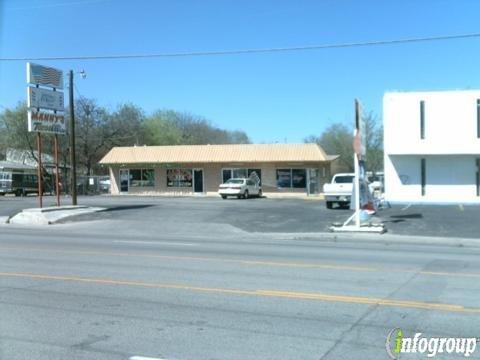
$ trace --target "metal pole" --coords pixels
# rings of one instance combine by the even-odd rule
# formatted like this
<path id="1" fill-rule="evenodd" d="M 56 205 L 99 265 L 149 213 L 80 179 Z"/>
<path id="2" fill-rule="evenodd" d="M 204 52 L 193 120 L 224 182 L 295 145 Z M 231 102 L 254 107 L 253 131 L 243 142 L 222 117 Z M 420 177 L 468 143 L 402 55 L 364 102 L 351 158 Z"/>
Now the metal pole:
<path id="1" fill-rule="evenodd" d="M 69 92 L 70 114 L 70 157 L 71 175 L 70 177 L 71 181 L 71 185 L 72 205 L 77 205 L 77 200 L 76 177 L 76 165 L 75 142 L 75 126 L 74 105 L 73 82 L 73 70 L 70 70 L 69 75 Z"/>
<path id="2" fill-rule="evenodd" d="M 41 137 L 40 132 L 37 132 L 37 143 L 38 163 L 37 161 L 38 167 L 37 171 L 38 181 L 38 189 L 39 203 L 39 207 L 42 208 L 43 206 L 43 201 L 42 197 L 43 193 L 42 182 L 42 150 Z"/>
<path id="3" fill-rule="evenodd" d="M 354 158 L 355 180 L 354 184 L 355 188 L 355 226 L 359 228 L 360 226 L 360 187 L 359 180 L 360 182 L 359 175 L 360 175 L 359 166 L 358 155 L 354 153 Z"/>
<path id="4" fill-rule="evenodd" d="M 59 175 L 59 163 L 58 165 L 59 159 L 58 138 L 58 134 L 55 134 L 54 139 L 54 144 L 55 150 L 54 148 L 55 164 L 55 175 L 56 199 L 56 205 L 60 207 L 60 196 Z"/>
<path id="5" fill-rule="evenodd" d="M 360 228 L 360 178 L 359 159 L 361 152 L 361 145 L 359 151 L 354 153 L 354 160 L 355 182 L 354 184 L 355 188 L 355 204 L 356 202 L 355 211 L 355 223 L 356 227 Z M 355 125 L 356 129 L 355 132 L 355 136 L 361 136 L 360 131 L 360 120 L 361 122 L 360 115 L 361 117 L 360 110 L 360 106 L 359 101 L 355 98 Z"/>

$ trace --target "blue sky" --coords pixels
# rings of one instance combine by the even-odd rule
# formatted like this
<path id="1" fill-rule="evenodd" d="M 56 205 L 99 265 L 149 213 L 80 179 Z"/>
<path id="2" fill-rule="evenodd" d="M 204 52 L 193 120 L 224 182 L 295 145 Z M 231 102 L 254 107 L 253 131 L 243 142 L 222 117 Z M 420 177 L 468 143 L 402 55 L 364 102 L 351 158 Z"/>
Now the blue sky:
<path id="1" fill-rule="evenodd" d="M 406 91 L 479 88 L 480 38 L 436 42 L 280 53 L 178 58 L 86 61 L 45 61 L 41 63 L 65 70 L 85 70 L 89 76 L 84 80 L 77 78 L 76 85 L 82 96 L 95 98 L 100 104 L 113 109 L 120 103 L 133 102 L 149 112 L 166 108 L 189 112 L 206 117 L 221 128 L 245 130 L 254 142 L 300 142 L 309 134 L 319 134 L 333 122 L 353 123 L 353 99 L 358 96 L 366 108 L 381 118 L 383 93 L 390 90 Z M 188 52 L 298 46 L 356 42 L 479 32 L 480 1 L 474 0 L 336 0 L 296 1 L 268 0 L 262 1 L 202 0 L 0 0 L 0 58 Z M 0 107 L 9 107 L 26 98 L 25 62 L 0 62 Z"/>

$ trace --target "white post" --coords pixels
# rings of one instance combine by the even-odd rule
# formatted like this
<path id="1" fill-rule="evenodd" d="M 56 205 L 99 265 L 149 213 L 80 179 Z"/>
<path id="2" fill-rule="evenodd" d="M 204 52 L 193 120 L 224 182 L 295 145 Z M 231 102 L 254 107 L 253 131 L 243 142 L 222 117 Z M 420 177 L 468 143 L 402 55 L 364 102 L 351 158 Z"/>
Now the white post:
<path id="1" fill-rule="evenodd" d="M 360 173 L 359 168 L 359 164 L 358 155 L 354 153 L 354 168 L 355 176 L 354 180 L 355 192 L 355 223 L 356 227 L 360 228 L 360 184 L 359 177 Z"/>

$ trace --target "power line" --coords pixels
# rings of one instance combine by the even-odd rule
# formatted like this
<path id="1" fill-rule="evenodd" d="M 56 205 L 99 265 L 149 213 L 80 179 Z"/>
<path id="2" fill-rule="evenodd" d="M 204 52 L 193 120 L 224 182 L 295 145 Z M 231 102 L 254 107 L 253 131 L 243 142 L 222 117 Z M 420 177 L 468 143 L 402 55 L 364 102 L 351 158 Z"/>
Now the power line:
<path id="1" fill-rule="evenodd" d="M 73 1 L 57 3 L 28 6 L 14 7 L 8 9 L 11 10 L 28 10 L 37 9 L 50 8 L 68 6 L 81 5 L 85 5 L 89 4 L 96 3 L 111 1 L 112 0 L 79 0 L 77 1 Z"/>
<path id="2" fill-rule="evenodd" d="M 331 49 L 377 46 L 425 42 L 465 39 L 480 38 L 480 33 L 469 33 L 467 34 L 450 35 L 427 37 L 406 38 L 400 39 L 371 41 L 334 44 L 325 44 L 305 46 L 270 48 L 246 49 L 211 51 L 188 52 L 170 53 L 129 54 L 109 55 L 75 56 L 32 57 L 0 58 L 0 61 L 48 61 L 79 60 L 107 60 L 130 59 L 164 58 L 175 57 L 189 57 L 214 56 L 252 54 L 273 53 Z"/>

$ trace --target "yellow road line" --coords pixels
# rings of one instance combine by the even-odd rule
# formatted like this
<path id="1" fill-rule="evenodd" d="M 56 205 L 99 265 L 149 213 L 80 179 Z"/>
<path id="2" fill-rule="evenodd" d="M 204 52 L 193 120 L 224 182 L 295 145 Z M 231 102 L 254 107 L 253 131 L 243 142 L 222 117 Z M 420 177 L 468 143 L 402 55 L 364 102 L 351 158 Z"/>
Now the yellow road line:
<path id="1" fill-rule="evenodd" d="M 253 290 L 218 288 L 203 287 L 180 284 L 166 284 L 127 280 L 102 279 L 98 278 L 88 278 L 72 276 L 65 276 L 45 274 L 0 272 L 0 277 L 26 278 L 39 280 L 73 282 L 108 285 L 140 287 L 160 289 L 172 289 L 199 292 L 224 294 L 268 297 L 331 302 L 338 302 L 356 304 L 373 305 L 395 307 L 413 308 L 417 309 L 480 314 L 480 308 L 468 308 L 461 305 L 434 303 L 415 301 L 374 298 L 366 297 L 324 294 L 322 293 L 310 293 L 290 291 L 272 290 L 267 290 L 261 289 Z"/>
<path id="2" fill-rule="evenodd" d="M 222 258 L 201 257 L 189 256 L 180 256 L 160 255 L 143 253 L 108 252 L 96 251 L 74 250 L 67 250 L 36 248 L 14 247 L 0 247 L 0 250 L 15 250 L 19 251 L 23 250 L 47 253 L 55 253 L 72 254 L 94 256 L 134 257 L 173 260 L 185 260 L 209 262 L 231 263 L 247 265 L 253 265 L 277 267 L 305 268 L 316 269 L 322 269 L 343 271 L 368 272 L 397 273 L 418 273 L 418 275 L 448 277 L 461 277 L 480 278 L 480 273 L 459 273 L 445 272 L 427 271 L 416 269 L 386 268 L 362 266 L 355 266 L 331 264 L 312 263 L 277 262 L 254 260 L 246 260 Z"/>
<path id="3" fill-rule="evenodd" d="M 228 259 L 222 258 L 199 257 L 189 256 L 181 256 L 159 255 L 143 253 L 108 252 L 89 251 L 79 250 L 61 250 L 55 249 L 33 248 L 11 247 L 0 247 L 0 250 L 23 250 L 47 253 L 58 253 L 84 255 L 101 256 L 134 257 L 140 257 L 156 259 L 181 260 L 187 260 L 211 262 L 233 263 L 249 265 L 261 265 L 283 267 L 312 268 L 332 269 L 356 271 L 365 271 L 369 272 L 380 271 L 380 269 L 371 267 L 349 266 L 330 264 L 294 263 L 288 262 L 274 262 L 251 260 Z"/>

